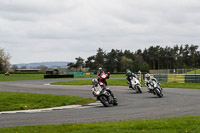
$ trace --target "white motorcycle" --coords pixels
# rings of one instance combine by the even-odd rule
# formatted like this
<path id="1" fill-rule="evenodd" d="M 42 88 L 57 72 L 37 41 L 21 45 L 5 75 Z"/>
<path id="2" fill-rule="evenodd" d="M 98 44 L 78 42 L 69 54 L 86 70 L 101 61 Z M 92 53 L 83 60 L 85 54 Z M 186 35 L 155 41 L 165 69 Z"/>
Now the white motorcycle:
<path id="1" fill-rule="evenodd" d="M 109 88 L 107 88 L 103 89 L 104 84 L 101 82 L 95 85 L 93 85 L 92 92 L 95 98 L 96 96 L 97 100 L 99 100 L 105 107 L 109 107 L 113 105 L 115 106 L 118 105 L 117 99 L 116 99 Z"/>
<path id="2" fill-rule="evenodd" d="M 158 83 L 153 80 L 152 79 L 149 83 L 148 89 L 149 88 L 150 89 L 150 93 L 154 93 L 153 94 L 158 96 L 159 97 L 163 97 L 162 90 L 162 88 L 159 83 Z"/>
<path id="3" fill-rule="evenodd" d="M 132 89 L 136 91 L 138 93 L 142 93 L 141 89 L 141 85 L 139 81 L 136 77 L 130 77 L 131 81 L 130 79 L 131 83 Z"/>

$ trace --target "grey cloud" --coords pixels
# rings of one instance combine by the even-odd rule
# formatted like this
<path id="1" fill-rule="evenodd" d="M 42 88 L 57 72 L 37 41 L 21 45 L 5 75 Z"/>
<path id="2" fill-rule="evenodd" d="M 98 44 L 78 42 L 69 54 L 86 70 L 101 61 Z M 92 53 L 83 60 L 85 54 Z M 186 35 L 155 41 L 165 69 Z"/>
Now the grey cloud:
<path id="1" fill-rule="evenodd" d="M 37 61 L 57 61 L 55 60 L 73 61 L 75 57 L 81 56 L 85 58 L 96 53 L 96 50 L 100 47 L 107 51 L 114 49 L 129 49 L 133 51 L 154 45 L 163 45 L 161 46 L 192 43 L 199 44 L 198 36 L 200 33 L 200 16 L 199 11 L 200 2 L 195 0 L 190 1 L 174 0 L 163 1 L 157 0 L 142 0 L 138 1 L 128 0 L 111 0 L 107 1 L 103 0 L 53 0 L 19 0 L 7 0 L 5 1 L 0 1 L 0 47 L 3 47 L 9 51 L 12 56 L 11 63 L 23 63 Z"/>
<path id="2" fill-rule="evenodd" d="M 63 11 L 64 10 L 71 10 L 75 7 L 74 6 L 73 4 L 67 4 L 69 0 L 63 1 L 65 0 L 60 0 L 60 2 L 56 2 L 55 0 L 30 0 L 32 1 L 23 0 L 17 1 L 19 0 L 8 0 L 6 1 L 0 1 L 0 11 L 12 12 L 25 14 L 30 13 L 40 13 L 41 15 L 45 14 L 58 13 Z"/>

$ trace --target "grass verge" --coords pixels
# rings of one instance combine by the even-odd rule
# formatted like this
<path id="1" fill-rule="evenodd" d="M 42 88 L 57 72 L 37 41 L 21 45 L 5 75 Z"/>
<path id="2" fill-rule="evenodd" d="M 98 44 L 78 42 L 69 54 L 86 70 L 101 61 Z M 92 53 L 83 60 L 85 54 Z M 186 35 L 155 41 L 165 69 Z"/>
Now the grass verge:
<path id="1" fill-rule="evenodd" d="M 74 78 L 97 78 L 97 75 L 74 75 Z M 126 75 L 124 74 L 111 74 L 110 77 L 113 78 L 122 77 L 126 77 Z"/>
<path id="2" fill-rule="evenodd" d="M 8 76 L 3 75 L 5 74 L 0 74 L 0 81 L 12 81 L 27 80 L 39 80 L 44 79 L 44 74 L 11 74 Z M 98 76 L 94 75 L 75 75 L 74 78 L 95 78 Z M 125 77 L 125 74 L 114 74 L 112 75 L 110 76 L 112 77 Z"/>
<path id="3" fill-rule="evenodd" d="M 55 125 L 51 125 L 31 126 L 17 127 L 5 128 L 1 128 L 0 131 L 2 133 L 32 133 L 64 133 L 68 132 L 73 133 L 100 133 L 98 132 L 107 133 L 187 133 L 194 132 L 196 133 L 200 131 L 200 116 L 190 116 L 186 117 L 179 117 L 169 118 L 150 120 L 143 120 L 123 121 L 111 122 L 99 123 L 79 124 L 71 124 Z"/>
<path id="4" fill-rule="evenodd" d="M 194 70 L 186 73 L 187 74 L 200 74 L 200 69 L 195 70 L 197 71 Z"/>
<path id="5" fill-rule="evenodd" d="M 11 74 L 8 76 L 3 75 L 5 74 L 0 74 L 0 81 L 11 81 L 26 80 L 37 80 L 44 79 L 44 74 Z"/>
<path id="6" fill-rule="evenodd" d="M 181 88 L 196 89 L 200 89 L 200 83 L 175 83 L 171 82 L 173 83 L 168 83 L 162 82 L 161 85 L 163 88 Z M 77 80 L 79 81 L 74 81 L 60 82 L 52 83 L 52 85 L 91 85 L 92 83 L 92 81 L 90 80 Z M 107 82 L 109 86 L 128 86 L 127 81 L 126 83 L 126 79 L 108 79 Z M 145 86 L 143 81 L 142 83 L 141 83 L 143 87 Z"/>
<path id="7" fill-rule="evenodd" d="M 70 81 L 62 82 L 50 83 L 53 85 L 91 85 L 92 84 L 92 80 L 76 80 L 74 81 Z M 107 81 L 108 85 L 125 86 L 127 86 L 126 79 L 108 79 Z"/>
<path id="8" fill-rule="evenodd" d="M 81 105 L 89 103 L 96 101 L 94 100 L 89 98 L 85 98 L 72 96 L 62 96 L 58 95 L 40 94 L 22 93 L 4 92 L 0 92 L 0 111 L 9 111 L 18 110 L 35 109 L 46 108 L 60 106 L 70 105 L 77 104 L 81 104 Z"/>
<path id="9" fill-rule="evenodd" d="M 161 85 L 163 88 L 179 88 L 194 89 L 200 89 L 200 83 L 172 83 L 174 82 L 170 83 L 162 82 Z"/>

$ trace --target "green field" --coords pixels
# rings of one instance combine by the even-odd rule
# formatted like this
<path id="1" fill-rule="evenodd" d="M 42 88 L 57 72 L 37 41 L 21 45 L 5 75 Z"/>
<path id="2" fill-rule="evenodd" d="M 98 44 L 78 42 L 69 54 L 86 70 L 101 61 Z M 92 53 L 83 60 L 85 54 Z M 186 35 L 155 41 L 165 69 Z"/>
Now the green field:
<path id="1" fill-rule="evenodd" d="M 8 76 L 3 75 L 5 74 L 0 74 L 0 81 L 12 81 L 27 80 L 39 80 L 44 79 L 44 74 L 11 74 Z M 74 78 L 95 78 L 98 76 L 94 75 L 75 75 Z M 120 77 L 125 77 L 125 75 L 123 74 L 114 74 L 110 76 L 111 78 Z"/>
<path id="2" fill-rule="evenodd" d="M 97 78 L 97 75 L 74 75 L 74 78 Z M 110 78 L 122 77 L 126 77 L 126 75 L 124 74 L 112 74 L 111 73 Z"/>
<path id="3" fill-rule="evenodd" d="M 75 81 L 70 81 L 62 82 L 50 83 L 53 85 L 92 85 L 92 80 L 77 80 Z M 127 86 L 126 79 L 108 79 L 107 81 L 108 85 L 112 85 L 115 86 L 113 85 L 118 86 Z"/>
<path id="4" fill-rule="evenodd" d="M 200 116 L 190 116 L 186 117 L 181 117 L 169 118 L 150 120 L 143 120 L 123 121 L 111 122 L 99 123 L 79 124 L 73 124 L 53 125 L 30 126 L 17 127 L 5 128 L 1 128 L 0 131 L 2 133 L 199 133 L 200 131 Z"/>
<path id="5" fill-rule="evenodd" d="M 200 89 L 200 83 L 173 83 L 169 82 L 171 83 L 162 82 L 161 85 L 164 88 L 181 88 L 196 89 Z M 90 80 L 80 80 L 76 81 L 72 81 L 64 82 L 60 82 L 52 83 L 52 85 L 91 85 L 92 83 L 92 81 Z M 126 84 L 126 79 L 108 79 L 107 82 L 109 86 L 128 86 L 127 82 Z M 141 83 L 143 87 L 145 87 L 144 82 Z"/>
<path id="6" fill-rule="evenodd" d="M 93 102 L 95 102 L 95 100 L 87 98 L 84 98 L 72 96 L 64 96 L 56 95 L 40 94 L 22 93 L 4 92 L 0 92 L 0 111 L 4 111 L 21 110 L 33 109 L 46 108 L 60 106 L 70 105 L 79 104 L 84 105 L 82 104 L 87 104 Z"/>
<path id="7" fill-rule="evenodd" d="M 37 80 L 44 79 L 44 74 L 11 74 L 8 76 L 3 75 L 5 74 L 0 74 L 0 81 L 11 81 L 26 80 Z"/>
<path id="8" fill-rule="evenodd" d="M 185 73 L 188 74 L 200 74 L 200 69 L 195 70 L 197 71 L 192 71 Z"/>

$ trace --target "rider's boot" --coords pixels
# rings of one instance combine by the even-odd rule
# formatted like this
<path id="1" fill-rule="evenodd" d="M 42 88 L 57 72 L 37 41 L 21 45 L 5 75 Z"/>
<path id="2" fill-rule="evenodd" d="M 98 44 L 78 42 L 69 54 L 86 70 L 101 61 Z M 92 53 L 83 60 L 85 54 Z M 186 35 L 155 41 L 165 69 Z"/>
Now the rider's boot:
<path id="1" fill-rule="evenodd" d="M 149 89 L 149 87 L 147 92 L 149 93 L 152 93 L 152 89 Z"/>
<path id="2" fill-rule="evenodd" d="M 129 88 L 132 88 L 132 84 L 130 82 L 129 84 Z"/>

